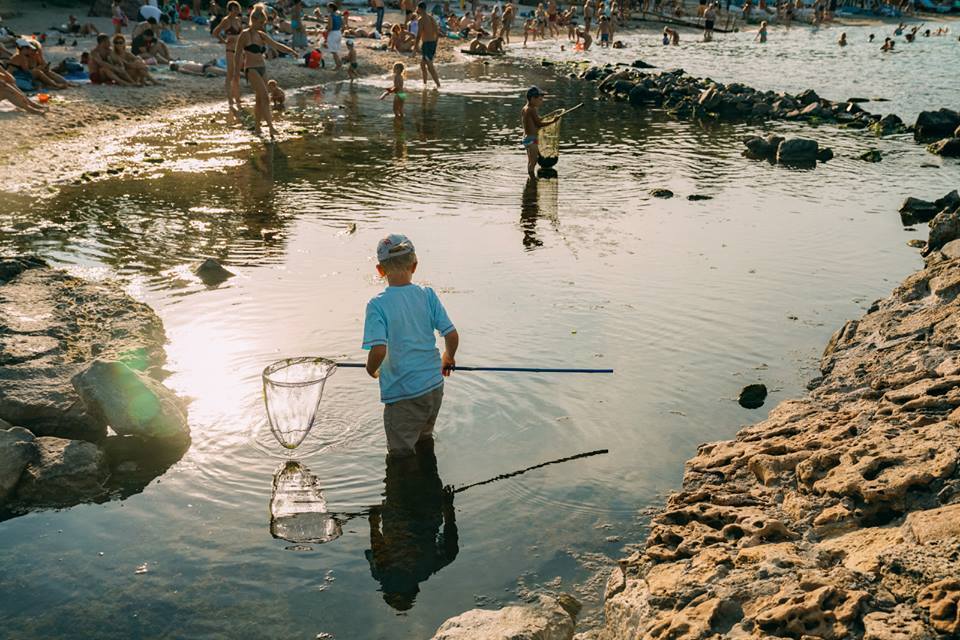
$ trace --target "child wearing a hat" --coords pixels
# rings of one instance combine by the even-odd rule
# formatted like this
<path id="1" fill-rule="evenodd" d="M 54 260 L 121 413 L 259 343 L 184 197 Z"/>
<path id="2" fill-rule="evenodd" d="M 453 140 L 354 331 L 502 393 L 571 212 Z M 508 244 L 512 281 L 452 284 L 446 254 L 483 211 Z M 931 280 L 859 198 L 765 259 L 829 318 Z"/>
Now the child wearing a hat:
<path id="1" fill-rule="evenodd" d="M 540 128 L 553 123 L 556 119 L 541 120 L 538 113 L 538 108 L 542 105 L 545 94 L 535 85 L 527 89 L 525 106 L 521 109 L 522 122 L 525 136 L 522 141 L 527 153 L 528 164 L 527 162 L 528 173 L 531 178 L 535 178 L 535 170 L 539 156 L 538 133 Z"/>
<path id="2" fill-rule="evenodd" d="M 388 451 L 391 455 L 413 455 L 418 441 L 431 440 L 443 397 L 443 378 L 453 370 L 459 341 L 457 332 L 435 292 L 412 282 L 418 263 L 413 243 L 403 235 L 391 234 L 379 242 L 377 249 L 377 270 L 389 286 L 367 303 L 362 348 L 369 351 L 366 366 L 369 376 L 379 379 L 381 402 L 385 404 L 383 417 Z M 442 355 L 437 349 L 435 331 L 444 338 L 445 349 Z"/>

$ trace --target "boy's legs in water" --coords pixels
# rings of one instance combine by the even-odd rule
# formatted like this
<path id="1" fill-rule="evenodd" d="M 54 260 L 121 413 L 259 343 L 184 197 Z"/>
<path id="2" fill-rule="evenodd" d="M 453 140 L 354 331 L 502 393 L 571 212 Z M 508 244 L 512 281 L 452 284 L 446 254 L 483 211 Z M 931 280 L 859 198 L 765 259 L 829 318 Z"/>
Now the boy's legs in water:
<path id="1" fill-rule="evenodd" d="M 535 172 L 539 155 L 538 142 L 533 142 L 526 146 L 527 158 L 527 166 L 529 177 L 536 178 Z"/>

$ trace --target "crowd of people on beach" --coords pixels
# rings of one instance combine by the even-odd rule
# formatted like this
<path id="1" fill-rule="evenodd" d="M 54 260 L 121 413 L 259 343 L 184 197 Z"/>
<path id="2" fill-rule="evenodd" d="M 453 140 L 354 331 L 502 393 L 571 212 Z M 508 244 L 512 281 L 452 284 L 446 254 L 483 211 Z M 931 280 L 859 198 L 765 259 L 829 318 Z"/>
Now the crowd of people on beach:
<path id="1" fill-rule="evenodd" d="M 351 81 L 358 77 L 360 39 L 374 40 L 369 47 L 419 59 L 422 80 L 439 88 L 441 83 L 434 61 L 440 40 L 462 41 L 461 52 L 471 55 L 502 55 L 522 29 L 523 45 L 539 40 L 562 40 L 578 52 L 590 51 L 596 41 L 600 47 L 621 48 L 627 45 L 615 37 L 638 12 L 643 19 L 675 21 L 662 29 L 662 45 L 679 45 L 679 25 L 703 29 L 703 41 L 711 41 L 721 17 L 729 25 L 759 22 L 754 41 L 766 43 L 771 22 L 789 28 L 793 20 L 806 19 L 815 26 L 833 20 L 838 0 L 779 0 L 768 6 L 767 0 L 745 0 L 732 12 L 730 0 L 723 9 L 719 0 L 698 0 L 696 11 L 688 11 L 682 0 L 582 0 L 574 0 L 565 6 L 550 0 L 527 9 L 509 0 L 498 0 L 493 6 L 480 4 L 480 0 L 460 0 L 457 8 L 447 0 L 428 4 L 414 0 L 400 0 L 397 21 L 387 23 L 385 0 L 370 0 L 367 20 L 334 1 L 309 13 L 302 0 L 281 0 L 245 7 L 236 0 L 183 1 L 171 0 L 143 0 L 137 16 L 126 16 L 121 0 L 113 0 L 110 21 L 113 33 L 101 33 L 96 24 L 69 16 L 67 22 L 40 33 L 18 35 L 0 25 L 0 96 L 25 112 L 44 114 L 52 90 L 65 90 L 87 82 L 99 85 L 142 86 L 159 84 L 157 68 L 197 76 L 222 77 L 229 109 L 241 109 L 241 78 L 254 93 L 254 129 L 258 134 L 264 121 L 273 136 L 273 110 L 283 105 L 283 89 L 267 73 L 267 61 L 284 55 L 301 61 L 308 68 L 325 68 L 329 58 L 336 72 L 343 70 Z M 206 62 L 179 59 L 170 50 L 183 39 L 181 25 L 188 22 L 202 27 L 223 46 L 223 56 Z M 43 44 L 52 36 L 62 45 L 69 38 L 95 38 L 95 44 L 78 59 L 66 58 L 54 66 L 45 57 Z M 901 23 L 880 49 L 893 52 L 897 36 L 911 43 L 918 37 L 946 35 L 950 30 L 943 26 L 933 30 Z M 400 61 L 391 68 L 393 83 L 382 97 L 393 95 L 395 116 L 403 118 L 405 63 Z M 838 46 L 848 46 L 846 33 L 840 34 Z"/>

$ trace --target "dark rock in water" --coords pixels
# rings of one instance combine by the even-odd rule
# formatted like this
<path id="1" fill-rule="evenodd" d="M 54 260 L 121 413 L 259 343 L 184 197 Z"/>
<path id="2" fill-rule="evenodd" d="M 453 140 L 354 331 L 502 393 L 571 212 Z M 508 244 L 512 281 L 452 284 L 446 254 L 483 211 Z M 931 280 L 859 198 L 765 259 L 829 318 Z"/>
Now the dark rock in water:
<path id="1" fill-rule="evenodd" d="M 953 240 L 960 238 L 960 210 L 954 211 L 945 210 L 935 216 L 929 223 L 930 229 L 928 242 L 925 251 L 925 255 L 942 247 Z"/>
<path id="2" fill-rule="evenodd" d="M 150 439 L 164 439 L 189 440 L 190 434 L 186 412 L 178 397 L 157 381 L 128 367 L 121 362 L 96 360 L 83 371 L 74 377 L 72 382 L 89 415 L 101 425 L 110 427 L 119 435 L 132 435 Z"/>
<path id="3" fill-rule="evenodd" d="M 71 383 L 71 378 L 86 367 L 95 357 L 121 360 L 141 370 L 158 371 L 164 360 L 163 346 L 166 340 L 160 320 L 150 308 L 132 299 L 118 285 L 108 282 L 92 283 L 48 267 L 39 259 L 0 260 L 0 274 L 15 275 L 0 283 L 0 419 L 28 429 L 37 436 L 54 436 L 97 441 L 106 435 L 105 429 L 88 415 Z"/>
<path id="4" fill-rule="evenodd" d="M 38 453 L 34 435 L 27 430 L 19 427 L 10 427 L 4 422 L 0 431 L 0 505 L 2 505 L 18 483 L 26 466 L 37 459 Z"/>
<path id="5" fill-rule="evenodd" d="M 702 194 L 691 194 L 687 196 L 687 201 L 704 201 L 713 199 L 713 196 Z"/>
<path id="6" fill-rule="evenodd" d="M 781 142 L 777 150 L 776 161 L 781 164 L 802 166 L 815 164 L 818 156 L 819 146 L 817 142 L 813 140 L 798 138 L 785 140 Z"/>
<path id="7" fill-rule="evenodd" d="M 555 166 L 558 162 L 559 158 L 556 156 L 551 156 L 551 157 L 540 155 L 537 160 L 539 166 L 545 169 L 549 169 Z"/>
<path id="8" fill-rule="evenodd" d="M 637 107 L 657 103 L 661 97 L 659 93 L 652 90 L 643 85 L 638 84 L 631 89 L 628 95 L 628 97 L 630 104 Z"/>
<path id="9" fill-rule="evenodd" d="M 813 103 L 817 103 L 821 100 L 817 93 L 813 89 L 808 89 L 798 95 L 797 98 L 801 104 L 805 106 Z"/>
<path id="10" fill-rule="evenodd" d="M 890 100 L 886 98 L 873 96 L 869 100 L 869 101 L 874 102 L 889 102 Z"/>
<path id="11" fill-rule="evenodd" d="M 903 121 L 894 114 L 888 114 L 869 126 L 877 136 L 891 135 L 890 134 L 903 132 L 905 128 Z"/>
<path id="12" fill-rule="evenodd" d="M 625 96 L 629 96 L 632 90 L 635 86 L 635 84 L 628 80 L 622 79 L 616 81 L 613 85 L 613 93 L 618 95 Z"/>
<path id="13" fill-rule="evenodd" d="M 758 408 L 763 405 L 768 392 L 765 384 L 751 384 L 743 388 L 739 396 L 738 402 L 743 408 L 754 409 Z"/>
<path id="14" fill-rule="evenodd" d="M 866 98 L 858 97 L 852 97 L 847 99 L 848 104 L 849 103 L 858 103 L 869 102 L 870 100 Z"/>
<path id="15" fill-rule="evenodd" d="M 960 207 L 960 193 L 956 190 L 954 190 L 934 202 L 934 204 L 938 211 L 948 210 L 952 212 L 958 210 Z"/>
<path id="16" fill-rule="evenodd" d="M 38 453 L 36 461 L 28 464 L 16 489 L 16 499 L 35 506 L 69 506 L 81 501 L 98 498 L 104 494 L 103 484 L 109 473 L 105 454 L 94 443 L 50 437 L 40 437 L 35 440 Z"/>
<path id="17" fill-rule="evenodd" d="M 818 149 L 817 156 L 817 160 L 820 162 L 826 162 L 834 158 L 834 154 L 831 148 L 827 147 L 822 147 Z"/>
<path id="18" fill-rule="evenodd" d="M 217 286 L 236 274 L 226 269 L 218 262 L 211 258 L 207 258 L 203 263 L 198 266 L 194 272 L 197 277 L 207 286 Z"/>
<path id="19" fill-rule="evenodd" d="M 850 122 L 842 124 L 842 128 L 855 129 L 863 129 L 867 128 L 868 124 L 867 122 L 860 120 L 855 120 Z"/>
<path id="20" fill-rule="evenodd" d="M 659 188 L 657 189 L 653 189 L 649 192 L 653 197 L 667 199 L 671 198 L 675 195 L 671 190 L 663 188 Z"/>
<path id="21" fill-rule="evenodd" d="M 654 65 L 649 64 L 642 60 L 637 59 L 630 65 L 634 68 L 654 68 Z"/>
<path id="22" fill-rule="evenodd" d="M 859 157 L 861 160 L 873 163 L 880 162 L 882 159 L 882 155 L 880 151 L 876 149 L 872 149 L 867 151 L 860 154 Z"/>
<path id="23" fill-rule="evenodd" d="M 541 66 L 546 67 L 554 66 L 555 64 L 554 62 L 548 59 L 545 58 L 540 61 Z"/>
<path id="24" fill-rule="evenodd" d="M 924 142 L 951 136 L 960 124 L 960 113 L 944 108 L 937 111 L 923 111 L 918 116 L 914 128 L 914 136 L 917 141 Z"/>
<path id="25" fill-rule="evenodd" d="M 913 248 L 923 248 L 926 246 L 926 242 L 920 239 L 914 239 L 909 240 L 906 244 L 910 247 Z"/>
<path id="26" fill-rule="evenodd" d="M 933 219 L 940 210 L 935 203 L 912 197 L 908 197 L 903 203 L 899 210 L 903 224 L 907 226 L 915 224 L 928 222 Z"/>
<path id="27" fill-rule="evenodd" d="M 945 157 L 960 157 L 960 138 L 956 137 L 952 138 L 945 138 L 928 146 L 927 149 L 932 153 Z"/>

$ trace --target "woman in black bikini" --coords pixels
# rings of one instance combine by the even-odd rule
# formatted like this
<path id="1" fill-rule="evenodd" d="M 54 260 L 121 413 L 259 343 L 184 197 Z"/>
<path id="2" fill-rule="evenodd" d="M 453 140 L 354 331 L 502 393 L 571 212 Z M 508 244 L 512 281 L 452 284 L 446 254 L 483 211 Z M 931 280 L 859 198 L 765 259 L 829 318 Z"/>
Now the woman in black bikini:
<path id="1" fill-rule="evenodd" d="M 251 10 L 248 27 L 237 36 L 234 64 L 236 69 L 241 69 L 249 84 L 255 90 L 255 132 L 259 135 L 261 131 L 260 122 L 266 120 L 272 138 L 276 135 L 273 123 L 269 94 L 266 83 L 265 55 L 268 47 L 292 56 L 298 55 L 294 50 L 270 38 L 264 30 L 267 20 L 266 5 L 258 4 Z"/>
<path id="2" fill-rule="evenodd" d="M 243 25 L 241 17 L 241 5 L 235 0 L 231 0 L 227 6 L 229 14 L 219 21 L 213 31 L 212 35 L 225 45 L 227 72 L 225 83 L 225 89 L 228 99 L 228 106 L 232 109 L 233 107 L 240 108 L 240 74 L 235 70 L 236 46 L 237 38 L 243 29 Z"/>

